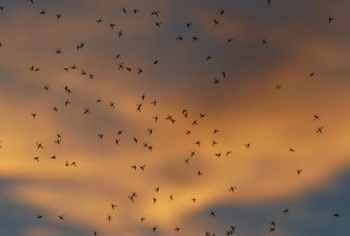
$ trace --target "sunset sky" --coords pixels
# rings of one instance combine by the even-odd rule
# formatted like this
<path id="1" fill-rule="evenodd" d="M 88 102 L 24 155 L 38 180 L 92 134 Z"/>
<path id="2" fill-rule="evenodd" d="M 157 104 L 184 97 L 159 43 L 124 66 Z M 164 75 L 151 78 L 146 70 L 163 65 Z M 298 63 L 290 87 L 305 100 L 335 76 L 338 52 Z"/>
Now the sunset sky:
<path id="1" fill-rule="evenodd" d="M 350 170 L 350 14 L 350 1 L 346 0 L 136 0 L 20 0 L 7 1 L 2 0 L 0 6 L 0 236 L 81 236 L 92 235 L 115 236 L 170 236 L 174 235 L 195 236 L 233 235 L 250 236 L 309 236 L 350 235 Z"/>

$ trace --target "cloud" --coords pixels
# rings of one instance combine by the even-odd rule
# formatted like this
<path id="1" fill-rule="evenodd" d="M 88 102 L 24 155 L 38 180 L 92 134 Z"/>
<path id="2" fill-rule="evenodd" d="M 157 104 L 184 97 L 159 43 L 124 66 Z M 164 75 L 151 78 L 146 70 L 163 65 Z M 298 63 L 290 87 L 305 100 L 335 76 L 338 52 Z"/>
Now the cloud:
<path id="1" fill-rule="evenodd" d="M 222 217 L 213 223 L 207 216 L 207 211 L 212 207 L 226 208 L 233 204 L 233 210 L 249 211 L 248 215 L 235 216 L 237 220 L 249 221 L 257 208 L 263 212 L 251 220 L 255 227 L 246 230 L 247 235 L 264 234 L 267 222 L 260 223 L 288 201 L 298 201 L 311 192 L 336 179 L 337 175 L 348 163 L 348 85 L 347 50 L 348 32 L 345 24 L 347 17 L 344 10 L 349 3 L 340 1 L 330 7 L 324 0 L 317 4 L 300 0 L 293 3 L 275 2 L 270 6 L 258 1 L 212 2 L 198 3 L 162 1 L 143 2 L 87 1 L 65 1 L 58 3 L 50 2 L 32 6 L 12 2 L 1 17 L 0 28 L 6 33 L 1 37 L 0 60 L 1 156 L 0 177 L 10 180 L 6 184 L 6 201 L 31 209 L 24 217 L 33 218 L 39 209 L 53 219 L 63 212 L 68 217 L 64 227 L 52 221 L 49 225 L 37 225 L 22 219 L 14 219 L 15 224 L 26 224 L 20 233 L 11 223 L 6 234 L 29 235 L 59 235 L 66 230 L 76 235 L 97 229 L 107 235 L 117 231 L 124 235 L 148 235 L 154 225 L 159 225 L 159 234 L 168 235 L 177 224 L 186 232 L 198 233 L 193 227 L 203 221 L 209 230 L 215 229 L 218 220 L 221 231 L 230 224 Z M 279 235 L 290 235 L 305 229 L 286 226 L 279 231 Z M 141 9 L 139 14 L 122 14 L 123 6 L 129 11 L 135 8 Z M 81 69 L 96 76 L 92 81 L 81 74 Z M 139 195 L 133 204 L 128 197 L 133 191 Z M 158 19 L 149 13 L 154 9 L 162 10 Z M 86 47 L 78 52 L 75 46 L 80 42 L 86 43 Z M 327 23 L 330 14 L 337 18 L 332 26 Z M 58 145 L 54 143 L 58 133 L 62 135 L 62 143 Z M 28 69 L 32 65 L 40 67 L 40 71 L 32 72 Z M 176 120 L 175 125 L 165 119 L 169 114 Z M 45 145 L 43 150 L 36 150 L 37 141 Z M 132 71 L 117 70 L 120 63 Z M 40 9 L 47 9 L 47 16 L 39 16 Z M 117 33 L 121 28 L 126 35 L 118 39 Z M 235 194 L 227 191 L 232 185 L 237 187 Z M 211 23 L 215 17 L 221 22 L 216 27 Z M 58 22 L 54 15 L 57 11 L 63 14 Z M 114 202 L 119 206 L 114 212 L 109 205 Z M 189 110 L 187 119 L 181 113 L 184 108 Z M 69 86 L 73 94 L 66 94 L 64 86 Z M 87 107 L 92 114 L 84 115 L 82 110 Z M 141 113 L 136 110 L 138 103 L 143 103 Z M 153 21 L 162 21 L 162 27 L 156 27 Z M 225 15 L 219 16 L 220 8 L 226 8 Z M 230 45 L 226 43 L 228 36 L 235 39 Z M 175 39 L 180 34 L 184 37 L 183 43 Z M 315 132 L 319 127 L 324 127 L 322 135 Z M 54 54 L 57 48 L 62 48 L 62 55 Z M 142 67 L 144 73 L 137 75 L 137 67 Z M 318 114 L 321 120 L 313 121 L 313 114 Z M 267 39 L 269 45 L 260 45 L 263 38 Z M 189 31 L 185 26 L 186 22 L 193 22 Z M 198 42 L 192 43 L 192 36 L 199 36 Z M 51 89 L 47 92 L 42 89 L 47 83 Z M 110 29 L 109 23 L 116 23 L 115 30 Z M 219 84 L 213 84 L 213 78 L 221 79 Z M 95 22 L 100 17 L 104 19 L 100 25 Z M 145 148 L 144 144 L 152 146 L 152 152 Z M 33 156 L 39 156 L 40 162 L 33 161 Z M 214 56 L 212 61 L 205 60 L 208 55 Z M 63 105 L 67 99 L 73 103 L 67 106 Z M 158 100 L 157 106 L 150 105 L 153 100 Z M 107 221 L 108 214 L 113 216 L 112 222 Z M 32 120 L 31 113 L 37 113 L 37 118 Z M 77 167 L 65 165 L 74 161 Z M 109 106 L 110 101 L 115 103 L 115 109 Z M 158 122 L 154 122 L 153 116 L 159 116 Z M 293 217 L 294 225 L 301 222 Z M 97 133 L 105 135 L 100 141 Z M 148 134 L 148 128 L 153 130 L 152 136 Z M 121 59 L 114 59 L 117 54 L 121 54 Z M 302 169 L 302 175 L 297 174 L 297 169 Z M 200 125 L 191 125 L 195 119 Z M 159 194 L 153 190 L 160 186 Z M 212 133 L 214 129 L 221 130 L 216 134 Z M 56 154 L 57 160 L 49 159 Z M 157 58 L 160 63 L 152 65 Z M 252 148 L 244 147 L 249 142 Z M 188 157 L 190 165 L 184 163 Z M 204 176 L 197 176 L 199 170 Z M 147 220 L 141 224 L 141 217 Z"/>

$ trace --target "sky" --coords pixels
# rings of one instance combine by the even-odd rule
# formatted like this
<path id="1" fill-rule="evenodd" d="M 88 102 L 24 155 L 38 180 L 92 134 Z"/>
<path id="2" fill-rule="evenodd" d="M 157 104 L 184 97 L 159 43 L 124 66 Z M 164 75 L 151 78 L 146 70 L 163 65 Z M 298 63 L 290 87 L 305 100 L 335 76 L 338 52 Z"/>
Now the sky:
<path id="1" fill-rule="evenodd" d="M 233 235 L 249 236 L 264 235 L 293 236 L 349 235 L 350 206 L 349 202 L 350 166 L 349 134 L 350 128 L 350 72 L 349 65 L 350 57 L 349 0 L 301 0 L 290 1 L 276 0 L 109 0 L 45 0 L 2 0 L 0 7 L 0 236 L 68 236 L 102 235 L 151 236 L 192 235 L 196 236 Z"/>

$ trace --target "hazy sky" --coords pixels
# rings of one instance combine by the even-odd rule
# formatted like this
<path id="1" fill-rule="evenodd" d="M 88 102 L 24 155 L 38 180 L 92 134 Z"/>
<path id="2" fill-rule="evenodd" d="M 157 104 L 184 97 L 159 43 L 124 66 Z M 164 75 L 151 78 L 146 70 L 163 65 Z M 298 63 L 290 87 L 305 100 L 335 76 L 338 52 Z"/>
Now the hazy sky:
<path id="1" fill-rule="evenodd" d="M 98 235 L 115 236 L 225 235 L 235 226 L 234 235 L 251 236 L 262 235 L 297 236 L 349 235 L 350 207 L 349 137 L 350 127 L 350 46 L 350 0 L 300 0 L 214 0 L 95 0 L 33 0 L 0 1 L 0 115 L 0 236 L 73 236 Z"/>

